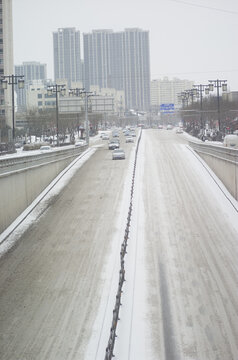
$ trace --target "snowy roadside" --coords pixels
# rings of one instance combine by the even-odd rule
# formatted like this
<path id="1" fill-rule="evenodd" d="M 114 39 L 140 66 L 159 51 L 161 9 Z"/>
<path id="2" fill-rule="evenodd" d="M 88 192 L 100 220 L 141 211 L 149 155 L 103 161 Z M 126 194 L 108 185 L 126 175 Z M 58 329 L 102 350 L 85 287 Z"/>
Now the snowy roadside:
<path id="1" fill-rule="evenodd" d="M 40 155 L 38 154 L 42 154 L 42 151 L 40 150 L 41 149 L 24 151 L 23 148 L 18 148 L 20 149 L 15 149 L 17 150 L 16 153 L 9 154 L 5 154 L 0 156 L 0 161 L 3 160 L 10 158 L 22 157 Z M 51 147 L 53 148 L 49 151 L 52 152 L 58 152 L 63 151 L 67 149 L 74 149 L 75 147 L 75 145 L 71 144 L 73 145 L 69 145 L 60 147 Z M 89 146 L 94 145 L 99 139 L 100 141 L 100 134 L 94 136 L 89 138 Z M 76 140 L 75 144 L 77 144 L 77 141 L 81 140 L 80 138 L 76 138 Z"/>

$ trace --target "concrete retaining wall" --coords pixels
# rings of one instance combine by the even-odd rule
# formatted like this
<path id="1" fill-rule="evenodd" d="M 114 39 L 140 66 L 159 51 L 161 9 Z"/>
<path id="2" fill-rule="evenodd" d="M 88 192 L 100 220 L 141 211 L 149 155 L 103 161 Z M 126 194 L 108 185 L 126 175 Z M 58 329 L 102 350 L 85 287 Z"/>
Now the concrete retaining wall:
<path id="1" fill-rule="evenodd" d="M 56 159 L 54 154 L 52 154 L 52 160 L 48 155 L 48 159 L 46 163 L 34 165 L 31 160 L 29 168 L 24 165 L 25 168 L 11 171 L 10 167 L 8 172 L 0 175 L 0 197 L 1 201 L 0 206 L 0 234 L 22 213 L 43 190 L 49 185 L 52 180 L 76 158 L 85 148 L 75 151 L 71 151 L 70 155 L 67 149 L 67 156 L 62 150 L 61 156 Z"/>
<path id="2" fill-rule="evenodd" d="M 190 141 L 189 144 L 200 156 L 208 165 L 214 172 L 223 183 L 234 198 L 238 201 L 238 150 L 226 148 L 225 147 L 206 144 L 206 143 L 202 144 Z"/>

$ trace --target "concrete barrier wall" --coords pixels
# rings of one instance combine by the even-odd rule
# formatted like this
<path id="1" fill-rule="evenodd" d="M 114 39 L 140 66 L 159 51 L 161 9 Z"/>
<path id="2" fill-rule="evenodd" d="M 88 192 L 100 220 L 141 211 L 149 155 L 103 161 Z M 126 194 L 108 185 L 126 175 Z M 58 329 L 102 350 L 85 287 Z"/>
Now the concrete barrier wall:
<path id="1" fill-rule="evenodd" d="M 76 158 L 86 148 L 75 151 L 71 151 L 71 156 L 68 152 L 66 156 L 63 151 L 60 158 L 54 160 L 54 153 L 51 160 L 48 156 L 48 160 L 46 163 L 34 165 L 34 163 L 30 162 L 30 166 L 24 168 L 11 171 L 0 175 L 0 234 L 22 213 L 43 190 L 49 185 L 52 180 Z"/>
<path id="2" fill-rule="evenodd" d="M 225 148 L 225 147 L 206 144 L 206 143 L 203 144 L 190 141 L 189 144 L 200 156 L 208 165 L 214 172 L 217 176 L 223 183 L 227 189 L 236 200 L 238 200 L 238 150 Z"/>

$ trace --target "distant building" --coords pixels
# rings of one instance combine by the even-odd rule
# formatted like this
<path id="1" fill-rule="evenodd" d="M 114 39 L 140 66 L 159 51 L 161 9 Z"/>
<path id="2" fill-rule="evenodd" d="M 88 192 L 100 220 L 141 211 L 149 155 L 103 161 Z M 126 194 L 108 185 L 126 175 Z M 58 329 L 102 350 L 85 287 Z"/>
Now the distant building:
<path id="1" fill-rule="evenodd" d="M 80 45 L 80 31 L 78 31 L 74 28 L 59 28 L 58 31 L 53 33 L 53 44 L 54 66 L 54 77 L 55 83 L 62 79 L 67 79 L 67 84 L 70 89 L 71 83 L 74 82 L 82 81 L 82 71 Z"/>
<path id="2" fill-rule="evenodd" d="M 238 102 L 238 91 L 232 91 L 230 92 L 224 92 L 222 93 L 222 97 L 224 100 L 228 100 L 230 102 Z"/>
<path id="3" fill-rule="evenodd" d="M 12 0 L 1 0 L 0 3 L 0 76 L 13 74 L 13 40 L 12 17 Z M 0 89 L 0 124 L 4 125 L 5 123 L 11 127 L 12 127 L 12 110 L 11 85 L 8 85 L 8 88 L 6 90 Z"/>
<path id="4" fill-rule="evenodd" d="M 92 86 L 99 86 L 99 88 L 112 88 L 124 91 L 125 95 L 125 105 L 127 109 L 145 110 L 150 108 L 150 65 L 149 42 L 149 32 L 137 28 L 133 29 L 126 29 L 122 32 L 118 32 L 114 33 L 113 30 L 94 30 L 90 33 L 83 34 L 84 54 L 84 76 L 85 86 L 87 90 Z"/>
<path id="5" fill-rule="evenodd" d="M 47 93 L 47 88 L 46 84 L 42 81 L 40 80 L 36 81 L 36 80 L 29 84 L 29 85 L 26 92 L 26 106 L 28 110 L 35 110 L 38 112 L 49 109 L 55 109 L 56 103 L 56 98 L 54 93 L 50 97 Z"/>
<path id="6" fill-rule="evenodd" d="M 90 112 L 97 113 L 102 113 L 110 115 L 117 115 L 119 116 L 124 114 L 125 106 L 125 99 L 123 91 L 117 91 L 114 89 L 101 89 L 100 90 L 98 86 L 89 88 L 93 95 L 88 97 L 88 108 L 90 108 Z M 84 96 L 80 97 L 74 96 L 65 96 L 60 98 L 59 103 L 59 112 L 63 113 L 66 112 L 78 113 L 84 111 L 85 107 L 85 100 Z"/>
<path id="7" fill-rule="evenodd" d="M 15 90 L 17 95 L 17 109 L 19 112 L 26 111 L 26 94 L 28 90 L 30 85 L 32 85 L 35 80 L 41 80 L 41 82 L 46 82 L 47 76 L 47 66 L 46 64 L 42 64 L 38 62 L 32 61 L 34 62 L 25 62 L 24 61 L 22 65 L 16 65 L 15 68 L 15 75 L 24 75 L 25 85 L 24 89 L 18 89 L 16 86 Z"/>
<path id="8" fill-rule="evenodd" d="M 159 110 L 161 104 L 175 104 L 175 107 L 179 105 L 178 94 L 179 94 L 184 91 L 189 89 L 193 89 L 194 81 L 178 79 L 179 78 L 174 78 L 170 81 L 167 76 L 162 79 L 152 80 L 151 83 L 151 105 L 152 109 L 157 110 Z"/>
<path id="9" fill-rule="evenodd" d="M 114 108 L 113 109 L 113 114 L 119 116 L 124 116 L 125 112 L 125 94 L 123 90 L 117 90 L 113 88 L 99 88 L 99 86 L 91 86 L 90 89 L 90 91 L 94 93 L 99 97 L 112 97 L 113 99 Z"/>

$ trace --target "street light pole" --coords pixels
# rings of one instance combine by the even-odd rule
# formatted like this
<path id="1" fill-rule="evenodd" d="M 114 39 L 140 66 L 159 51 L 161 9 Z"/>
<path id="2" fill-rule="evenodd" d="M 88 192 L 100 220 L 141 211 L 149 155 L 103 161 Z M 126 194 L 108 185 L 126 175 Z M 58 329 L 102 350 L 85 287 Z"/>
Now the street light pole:
<path id="1" fill-rule="evenodd" d="M 65 95 L 66 89 L 66 85 L 64 84 L 55 84 L 53 85 L 49 85 L 47 88 L 47 95 L 51 97 L 54 92 L 56 95 L 56 124 L 57 142 L 57 146 L 59 146 L 59 119 L 58 102 L 58 93 Z"/>
<path id="2" fill-rule="evenodd" d="M 212 91 L 214 90 L 214 87 L 217 88 L 217 96 L 218 114 L 218 131 L 221 131 L 221 122 L 220 105 L 220 101 L 219 88 L 222 88 L 223 91 L 227 91 L 227 80 L 222 80 L 216 79 L 218 80 L 209 80 L 209 90 Z"/>
<path id="3" fill-rule="evenodd" d="M 89 147 L 89 129 L 88 114 L 88 95 L 86 91 L 85 93 L 85 114 L 86 130 L 86 142 Z"/>
<path id="4" fill-rule="evenodd" d="M 85 89 L 83 88 L 73 88 L 69 89 L 69 96 L 73 96 L 82 97 L 82 94 Z M 78 130 L 78 136 L 79 134 L 79 118 L 78 121 L 78 126 L 77 124 Z M 78 115 L 79 117 L 79 114 Z"/>
<path id="5" fill-rule="evenodd" d="M 194 92 L 195 97 L 199 92 L 200 94 L 200 128 L 202 129 L 204 128 L 203 121 L 203 94 L 204 90 L 206 95 L 207 94 L 209 93 L 209 89 L 208 85 L 198 84 L 200 85 L 193 85 L 195 89 L 195 94 Z"/>
<path id="6" fill-rule="evenodd" d="M 86 142 L 88 146 L 89 144 L 89 128 L 88 111 L 88 98 L 92 96 L 96 96 L 93 92 L 87 91 L 83 88 L 84 89 L 77 88 L 75 89 L 70 89 L 70 94 L 73 95 L 80 96 L 84 94 L 85 98 L 85 114 L 86 132 Z"/>
<path id="7" fill-rule="evenodd" d="M 85 95 L 85 114 L 86 130 L 86 142 L 89 147 L 89 128 L 88 111 L 88 98 L 92 96 L 96 96 L 97 95 L 92 92 L 84 90 L 85 91 L 81 91 L 83 92 L 81 93 Z"/>
<path id="8" fill-rule="evenodd" d="M 7 89 L 7 85 L 11 85 L 12 87 L 12 136 L 13 144 L 15 141 L 15 113 L 14 94 L 14 85 L 16 85 L 18 84 L 19 89 L 25 88 L 24 87 L 24 75 L 15 75 L 11 74 L 13 75 L 3 75 L 1 78 L 1 88 L 5 90 Z"/>

